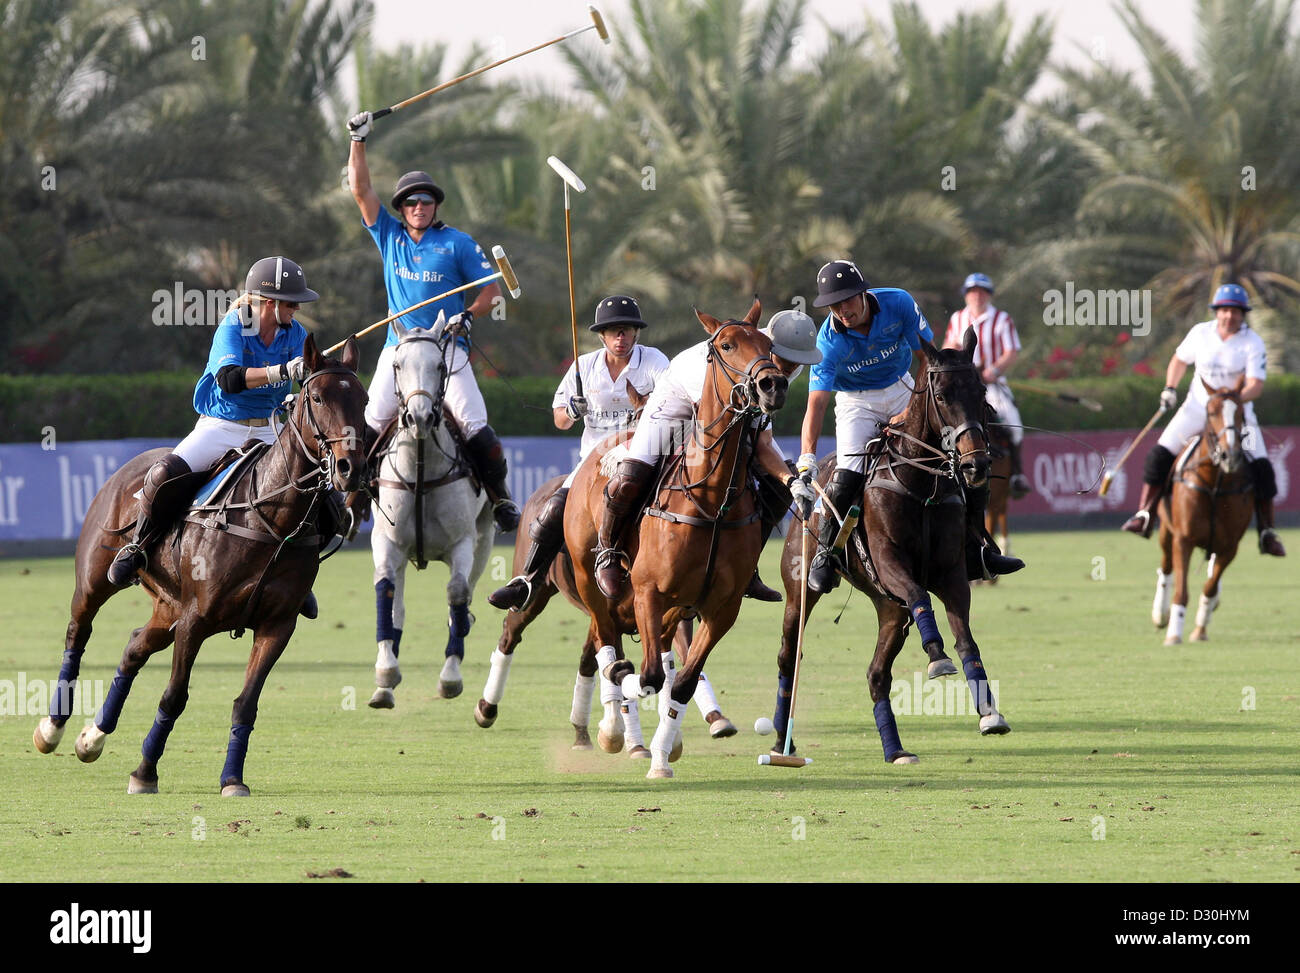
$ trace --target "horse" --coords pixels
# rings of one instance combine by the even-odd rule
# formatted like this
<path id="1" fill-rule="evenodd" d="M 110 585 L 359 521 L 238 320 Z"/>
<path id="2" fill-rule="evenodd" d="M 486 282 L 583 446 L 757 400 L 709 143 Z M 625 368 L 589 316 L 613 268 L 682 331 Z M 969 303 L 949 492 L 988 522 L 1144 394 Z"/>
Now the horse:
<path id="1" fill-rule="evenodd" d="M 571 488 L 565 514 L 565 538 L 577 592 L 591 619 L 590 636 L 599 647 L 603 675 L 618 686 L 628 702 L 660 691 L 658 727 L 651 743 L 650 779 L 673 777 L 669 762 L 680 746 L 680 724 L 709 654 L 734 623 L 758 560 L 762 542 L 759 514 L 749 469 L 759 431 L 755 420 L 776 412 L 785 402 L 788 382 L 770 357 L 771 340 L 756 328 L 762 305 L 756 300 L 743 320 L 722 321 L 696 309 L 695 314 L 708 334 L 708 360 L 703 395 L 695 407 L 688 444 L 662 465 L 643 519 L 628 531 L 626 554 L 632 562 L 629 590 L 613 605 L 600 590 L 595 579 L 595 550 L 605 505 L 604 489 L 612 470 L 611 457 L 598 448 L 584 461 Z M 682 619 L 693 616 L 701 620 L 682 668 L 676 673 L 664 638 Z M 633 626 L 640 635 L 644 648 L 640 675 L 622 655 L 620 634 Z"/>
<path id="2" fill-rule="evenodd" d="M 439 695 L 450 700 L 464 690 L 460 667 L 464 654 L 464 641 L 475 620 L 468 608 L 476 585 L 489 559 L 495 532 L 491 504 L 464 457 L 458 429 L 443 407 L 450 344 L 455 338 L 445 332 L 405 327 L 398 320 L 392 323 L 399 340 L 393 360 L 399 407 L 393 441 L 378 467 L 378 505 L 371 537 L 377 620 L 376 689 L 368 705 L 377 709 L 395 706 L 394 691 L 402 679 L 398 659 L 405 619 L 404 578 L 408 559 L 423 571 L 430 559 L 441 560 L 451 570 L 446 592 L 450 613 L 444 663 L 439 678 Z"/>
<path id="3" fill-rule="evenodd" d="M 242 691 L 236 699 L 221 786 L 221 796 L 249 796 L 243 777 L 245 758 L 264 683 L 293 635 L 300 608 L 317 575 L 319 549 L 336 531 L 330 490 L 356 490 L 363 481 L 366 467 L 360 438 L 367 392 L 355 373 L 357 346 L 350 339 L 340 360 L 322 356 L 310 335 L 304 344 L 303 357 L 307 372 L 275 443 L 250 460 L 219 506 L 197 507 L 165 534 L 138 577 L 154 603 L 150 620 L 132 633 L 101 709 L 75 740 L 78 759 L 91 763 L 101 754 L 107 735 L 115 731 L 134 678 L 150 656 L 174 644 L 171 676 L 142 749 L 143 760 L 129 778 L 128 793 L 158 793 L 158 766 L 169 735 L 186 706 L 192 669 L 201 644 L 216 632 L 253 630 L 253 642 Z M 160 448 L 139 455 L 116 470 L 92 500 L 79 537 L 75 560 L 76 581 L 58 686 L 49 715 L 39 722 L 32 739 L 39 753 L 55 751 L 72 709 L 73 688 L 96 614 L 116 591 L 105 576 L 120 537 L 132 528 L 136 496 L 151 465 L 168 451 Z M 191 490 L 205 477 L 197 472 Z"/>
<path id="4" fill-rule="evenodd" d="M 981 734 L 1004 734 L 1010 729 L 996 706 L 969 622 L 970 592 L 965 554 L 967 531 L 963 485 L 976 489 L 986 482 L 990 468 L 983 385 L 972 362 L 977 336 L 969 330 L 961 350 L 940 350 L 922 339 L 923 362 L 900 426 L 887 426 L 869 448 L 860 522 L 849 539 L 846 577 L 873 600 L 878 618 L 878 641 L 867 675 L 875 719 L 887 764 L 916 764 L 919 758 L 902 747 L 891 706 L 892 666 L 914 621 L 921 635 L 930 678 L 957 673 L 936 625 L 928 591 L 942 599 L 977 711 Z M 783 750 L 800 622 L 800 589 L 804 583 L 801 531 L 789 530 L 781 556 L 786 599 L 778 661 L 780 677 L 774 723 L 778 735 L 773 754 Z M 820 517 L 831 515 L 824 508 L 801 527 L 818 537 Z M 822 596 L 810 589 L 806 593 L 808 616 Z M 828 480 L 835 467 L 833 456 L 822 463 L 822 480 Z"/>
<path id="5" fill-rule="evenodd" d="M 1220 602 L 1221 577 L 1237 553 L 1239 544 L 1250 523 L 1254 510 L 1254 482 L 1242 449 L 1244 407 L 1239 396 L 1246 380 L 1243 374 L 1234 387 L 1215 389 L 1202 381 L 1209 394 L 1204 431 L 1185 448 L 1172 473 L 1172 488 L 1159 503 L 1161 560 L 1151 618 L 1157 628 L 1168 625 L 1164 645 L 1181 644 L 1188 598 L 1188 567 L 1193 548 L 1203 547 L 1212 560 L 1209 575 L 1201 594 L 1191 641 L 1207 641 L 1210 618 Z"/>

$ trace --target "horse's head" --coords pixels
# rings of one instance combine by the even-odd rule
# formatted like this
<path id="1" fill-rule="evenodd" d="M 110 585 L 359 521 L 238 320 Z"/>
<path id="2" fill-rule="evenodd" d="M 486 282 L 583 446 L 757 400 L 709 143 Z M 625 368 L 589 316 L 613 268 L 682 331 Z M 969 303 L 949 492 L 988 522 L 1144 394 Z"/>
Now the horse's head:
<path id="1" fill-rule="evenodd" d="M 742 321 L 731 320 L 724 322 L 696 309 L 696 316 L 710 335 L 709 358 L 717 367 L 711 369 L 713 386 L 719 402 L 728 407 L 739 410 L 757 408 L 767 415 L 773 414 L 784 405 L 788 389 L 788 381 L 771 358 L 771 340 L 756 327 L 761 313 L 761 303 L 756 299 L 746 317 Z"/>
<path id="2" fill-rule="evenodd" d="M 1201 380 L 1209 395 L 1206 407 L 1205 437 L 1211 461 L 1225 474 L 1232 474 L 1240 469 L 1244 461 L 1242 446 L 1244 408 L 1240 398 L 1245 380 L 1244 373 L 1234 386 L 1216 389 Z"/>
<path id="3" fill-rule="evenodd" d="M 984 424 L 985 390 L 978 371 L 972 362 L 977 339 L 974 329 L 968 329 L 962 350 L 941 350 L 922 338 L 921 348 L 925 358 L 925 366 L 918 379 L 916 394 L 925 398 L 925 439 L 936 437 L 944 451 L 952 455 L 955 467 L 968 487 L 981 487 L 987 481 L 990 465 L 987 431 Z"/>
<path id="4" fill-rule="evenodd" d="M 393 358 L 395 386 L 399 404 L 399 422 L 403 428 L 411 428 L 418 439 L 426 439 L 441 420 L 447 373 L 444 340 L 433 331 L 422 328 L 405 328 L 400 321 L 394 321 L 394 327 L 399 339 Z"/>
<path id="5" fill-rule="evenodd" d="M 349 337 L 339 359 L 325 357 L 318 351 L 313 337 L 309 335 L 304 345 L 303 358 L 308 372 L 294 406 L 292 420 L 303 443 L 315 443 L 316 454 L 334 489 L 346 492 L 360 489 L 365 481 L 366 466 L 363 431 L 365 420 L 364 413 L 368 396 L 355 371 L 359 356 L 356 340 Z"/>

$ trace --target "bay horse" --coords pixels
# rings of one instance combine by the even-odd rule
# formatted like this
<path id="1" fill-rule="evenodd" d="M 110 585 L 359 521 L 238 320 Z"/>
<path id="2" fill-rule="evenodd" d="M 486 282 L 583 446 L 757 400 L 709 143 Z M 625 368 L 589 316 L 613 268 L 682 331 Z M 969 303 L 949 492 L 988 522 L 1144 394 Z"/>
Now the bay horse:
<path id="1" fill-rule="evenodd" d="M 1192 549 L 1202 547 L 1212 559 L 1209 577 L 1202 589 L 1191 641 L 1206 641 L 1209 622 L 1220 601 L 1221 577 L 1236 554 L 1254 512 L 1254 482 L 1242 448 L 1244 407 L 1239 396 L 1246 380 L 1244 374 L 1233 387 L 1215 389 L 1202 381 L 1209 393 L 1204 431 L 1184 449 L 1172 473 L 1172 488 L 1159 503 L 1161 560 L 1151 619 L 1157 628 L 1168 625 L 1164 645 L 1181 644 L 1188 601 L 1188 571 Z"/>
<path id="2" fill-rule="evenodd" d="M 102 707 L 75 742 L 78 759 L 91 763 L 101 754 L 107 735 L 115 731 L 133 680 L 150 656 L 174 645 L 171 676 L 142 749 L 143 760 L 129 778 L 128 793 L 157 793 L 157 767 L 169 735 L 186 706 L 192 668 L 203 641 L 217 632 L 253 630 L 253 642 L 242 691 L 234 702 L 231 732 L 221 779 L 222 796 L 249 796 L 242 772 L 264 682 L 294 633 L 299 610 L 318 573 L 318 552 L 338 526 L 324 506 L 333 503 L 329 492 L 359 489 L 366 471 L 361 437 L 367 393 L 355 373 L 357 345 L 349 339 L 340 360 L 322 356 L 309 335 L 302 355 L 307 372 L 275 442 L 265 449 L 225 495 L 221 508 L 200 507 L 166 532 L 138 577 L 154 603 L 150 620 L 132 633 Z M 158 448 L 139 455 L 116 470 L 92 500 L 79 537 L 75 560 L 76 582 L 59 681 L 50 712 L 37 727 L 32 740 L 41 754 L 55 751 L 72 710 L 72 691 L 97 612 L 117 590 L 105 576 L 121 537 L 133 524 L 136 495 L 148 470 L 167 450 Z"/>
<path id="3" fill-rule="evenodd" d="M 474 480 L 453 421 L 443 407 L 453 335 L 417 328 L 407 328 L 398 320 L 392 325 L 399 339 L 393 359 L 399 409 L 393 441 L 379 464 L 377 510 L 371 536 L 377 620 L 376 689 L 368 705 L 377 709 L 395 706 L 394 690 L 401 680 L 398 658 L 405 621 L 404 586 L 408 558 L 421 571 L 430 559 L 441 560 L 451 570 L 446 592 L 449 614 L 445 660 L 439 678 L 439 696 L 453 699 L 464 690 L 460 667 L 464 654 L 464 641 L 474 622 L 469 606 L 476 584 L 489 559 L 495 533 L 492 508 L 485 491 Z"/>
<path id="4" fill-rule="evenodd" d="M 847 546 L 848 580 L 872 599 L 878 616 L 878 639 L 867 677 L 885 762 L 893 764 L 917 763 L 919 758 L 902 747 L 891 706 L 892 666 L 914 621 L 929 659 L 929 678 L 956 673 L 934 618 L 929 591 L 942 599 L 979 719 L 980 734 L 1005 734 L 1010 729 L 995 703 L 969 621 L 970 591 L 965 554 L 967 531 L 963 485 L 978 489 L 987 479 L 990 466 L 983 385 L 972 362 L 977 335 L 970 329 L 960 350 L 941 350 L 922 339 L 923 361 L 900 427 L 887 426 L 869 448 L 861 519 Z M 780 675 L 774 723 L 778 736 L 772 753 L 783 751 L 799 625 L 800 586 L 804 584 L 800 529 L 788 531 L 781 559 L 786 599 L 778 664 Z M 801 527 L 818 537 L 820 517 L 832 515 L 824 508 Z M 821 463 L 822 479 L 828 480 L 836 465 L 832 456 Z M 822 596 L 810 588 L 806 594 L 808 616 Z"/>
<path id="5" fill-rule="evenodd" d="M 631 561 L 630 591 L 612 605 L 596 584 L 594 555 L 612 463 L 596 449 L 583 463 L 572 486 L 565 514 L 565 536 L 577 590 L 590 618 L 606 677 L 619 686 L 628 702 L 659 691 L 660 722 L 650 745 L 651 763 L 647 778 L 672 778 L 669 761 L 680 744 L 680 725 L 709 653 L 733 625 L 759 557 L 762 540 L 757 498 L 751 487 L 750 463 L 759 433 L 757 420 L 778 410 L 785 402 L 788 382 L 771 358 L 771 340 L 756 328 L 762 305 L 756 300 L 743 320 L 722 321 L 696 309 L 696 316 L 710 336 L 703 395 L 695 405 L 686 445 L 662 465 L 644 517 L 628 531 L 625 553 Z M 682 668 L 675 673 L 664 635 L 690 615 L 701 620 Z M 633 624 L 644 645 L 640 676 L 622 655 L 620 635 Z"/>

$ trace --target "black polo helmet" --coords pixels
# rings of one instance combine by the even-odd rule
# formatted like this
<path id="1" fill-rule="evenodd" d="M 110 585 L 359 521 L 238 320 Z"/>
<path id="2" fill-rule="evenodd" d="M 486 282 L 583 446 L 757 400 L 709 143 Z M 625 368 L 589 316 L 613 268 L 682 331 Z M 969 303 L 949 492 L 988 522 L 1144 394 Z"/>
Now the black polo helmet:
<path id="1" fill-rule="evenodd" d="M 427 172 L 419 171 L 406 172 L 399 178 L 391 202 L 392 208 L 400 215 L 403 201 L 407 195 L 420 191 L 430 192 L 438 206 L 442 204 L 445 198 L 445 192 L 434 183 L 431 177 Z"/>
<path id="2" fill-rule="evenodd" d="M 260 258 L 250 268 L 246 277 L 245 289 L 246 293 L 268 299 L 296 303 L 314 302 L 319 299 L 318 293 L 306 287 L 305 276 L 301 267 L 293 261 L 282 256 Z"/>
<path id="3" fill-rule="evenodd" d="M 626 324 L 633 325 L 639 329 L 649 326 L 641 317 L 636 299 L 623 295 L 612 295 L 601 300 L 595 308 L 594 323 L 589 326 L 589 331 L 598 332 L 606 328 Z"/>
<path id="4" fill-rule="evenodd" d="M 823 265 L 817 273 L 818 296 L 813 302 L 813 306 L 819 308 L 832 305 L 868 290 L 870 286 L 854 263 L 847 260 L 835 260 Z"/>

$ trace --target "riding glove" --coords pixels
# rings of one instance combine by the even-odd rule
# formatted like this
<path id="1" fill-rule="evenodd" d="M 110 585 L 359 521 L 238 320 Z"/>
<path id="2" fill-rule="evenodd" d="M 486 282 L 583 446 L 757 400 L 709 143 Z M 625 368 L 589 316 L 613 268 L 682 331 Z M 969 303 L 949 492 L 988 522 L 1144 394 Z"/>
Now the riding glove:
<path id="1" fill-rule="evenodd" d="M 371 128 L 372 118 L 372 112 L 364 111 L 353 116 L 348 123 L 348 127 L 352 141 L 364 142 Z"/>
<path id="2" fill-rule="evenodd" d="M 585 397 L 577 396 L 570 397 L 566 406 L 566 414 L 576 422 L 586 416 L 589 410 L 588 401 Z"/>

